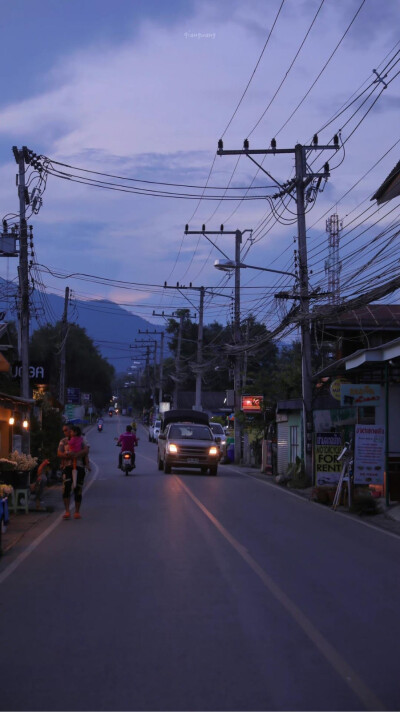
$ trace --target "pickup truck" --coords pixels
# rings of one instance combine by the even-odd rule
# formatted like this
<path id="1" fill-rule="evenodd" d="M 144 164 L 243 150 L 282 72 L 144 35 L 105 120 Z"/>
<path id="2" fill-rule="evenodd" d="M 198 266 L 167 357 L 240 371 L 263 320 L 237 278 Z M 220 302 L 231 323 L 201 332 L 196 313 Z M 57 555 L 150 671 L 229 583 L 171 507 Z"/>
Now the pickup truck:
<path id="1" fill-rule="evenodd" d="M 158 438 L 158 446 L 157 459 L 158 469 L 169 475 L 172 468 L 199 469 L 203 475 L 209 472 L 210 475 L 216 476 L 220 457 L 220 451 L 208 423 L 208 416 L 200 411 L 173 410 L 167 412 L 164 417 L 163 426 Z"/>

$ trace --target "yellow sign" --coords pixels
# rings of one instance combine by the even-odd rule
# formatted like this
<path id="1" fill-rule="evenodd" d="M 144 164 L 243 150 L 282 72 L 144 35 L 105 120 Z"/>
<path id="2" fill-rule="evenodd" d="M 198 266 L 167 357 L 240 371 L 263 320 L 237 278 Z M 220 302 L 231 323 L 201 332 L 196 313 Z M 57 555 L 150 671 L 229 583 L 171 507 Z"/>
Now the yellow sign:
<path id="1" fill-rule="evenodd" d="M 330 390 L 332 397 L 339 401 L 341 400 L 341 384 L 344 383 L 349 383 L 348 379 L 347 379 L 343 377 L 339 377 L 336 379 L 331 383 Z"/>

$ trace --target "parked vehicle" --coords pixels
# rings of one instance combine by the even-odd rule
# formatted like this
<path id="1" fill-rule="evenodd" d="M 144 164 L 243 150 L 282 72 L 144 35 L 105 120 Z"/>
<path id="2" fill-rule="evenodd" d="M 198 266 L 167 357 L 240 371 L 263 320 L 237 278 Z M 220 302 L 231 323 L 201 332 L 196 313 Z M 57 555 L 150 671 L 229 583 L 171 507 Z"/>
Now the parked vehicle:
<path id="1" fill-rule="evenodd" d="M 215 477 L 217 474 L 220 451 L 209 426 L 207 414 L 199 411 L 171 410 L 164 414 L 163 428 L 158 437 L 158 444 L 157 461 L 159 470 L 163 469 L 166 474 L 170 474 L 172 468 L 198 469 L 204 474 L 208 472 Z"/>
<path id="2" fill-rule="evenodd" d="M 155 420 L 149 427 L 149 441 L 152 442 L 156 443 L 158 440 L 159 435 L 161 428 L 161 420 Z"/>
<path id="3" fill-rule="evenodd" d="M 224 427 L 220 423 L 214 422 L 210 422 L 209 426 L 213 433 L 216 442 L 219 448 L 220 452 L 220 460 L 225 463 L 227 459 L 227 440 L 226 433 Z"/>

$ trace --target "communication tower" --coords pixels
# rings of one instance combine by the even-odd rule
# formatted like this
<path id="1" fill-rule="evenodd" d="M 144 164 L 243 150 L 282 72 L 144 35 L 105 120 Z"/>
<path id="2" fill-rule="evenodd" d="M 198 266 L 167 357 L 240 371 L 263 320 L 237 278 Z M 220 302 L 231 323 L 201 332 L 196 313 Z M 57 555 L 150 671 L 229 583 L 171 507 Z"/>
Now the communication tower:
<path id="1" fill-rule="evenodd" d="M 339 257 L 339 250 L 340 232 L 343 226 L 343 222 L 339 218 L 337 214 L 333 214 L 326 220 L 326 230 L 329 236 L 328 242 L 329 244 L 329 254 L 325 264 L 325 270 L 328 280 L 329 304 L 338 304 L 340 301 L 340 274 L 342 266 Z"/>

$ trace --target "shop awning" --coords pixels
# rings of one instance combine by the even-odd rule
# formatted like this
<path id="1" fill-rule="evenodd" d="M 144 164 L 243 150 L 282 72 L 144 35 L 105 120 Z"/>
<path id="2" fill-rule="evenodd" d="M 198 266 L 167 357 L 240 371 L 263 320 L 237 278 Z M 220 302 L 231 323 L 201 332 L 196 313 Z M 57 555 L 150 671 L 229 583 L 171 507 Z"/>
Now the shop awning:
<path id="1" fill-rule="evenodd" d="M 365 349 L 361 349 L 352 354 L 337 361 L 331 364 L 317 373 L 312 380 L 319 380 L 324 377 L 328 376 L 332 374 L 342 373 L 361 366 L 367 363 L 383 363 L 394 359 L 400 357 L 400 338 L 382 345 Z"/>

